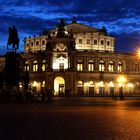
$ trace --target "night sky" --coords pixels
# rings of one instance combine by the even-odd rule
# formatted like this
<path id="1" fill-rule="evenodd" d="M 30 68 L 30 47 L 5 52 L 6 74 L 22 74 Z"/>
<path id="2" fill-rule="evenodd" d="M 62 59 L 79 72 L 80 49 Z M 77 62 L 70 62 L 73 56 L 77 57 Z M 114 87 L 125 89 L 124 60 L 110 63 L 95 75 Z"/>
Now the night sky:
<path id="1" fill-rule="evenodd" d="M 71 23 L 73 17 L 76 16 L 77 22 L 83 24 L 98 28 L 102 28 L 102 26 L 105 26 L 110 34 L 115 36 L 116 40 L 115 45 L 117 51 L 124 52 L 130 52 L 140 46 L 140 0 L 82 0 L 0 0 L 0 54 L 6 53 L 6 47 L 8 36 L 8 30 L 9 26 L 15 25 L 18 30 L 20 41 L 20 51 L 23 51 L 23 41 L 24 37 L 33 36 L 34 34 L 37 35 L 42 32 L 43 29 L 46 28 L 50 29 L 54 28 L 60 18 L 64 18 L 68 24 Z"/>

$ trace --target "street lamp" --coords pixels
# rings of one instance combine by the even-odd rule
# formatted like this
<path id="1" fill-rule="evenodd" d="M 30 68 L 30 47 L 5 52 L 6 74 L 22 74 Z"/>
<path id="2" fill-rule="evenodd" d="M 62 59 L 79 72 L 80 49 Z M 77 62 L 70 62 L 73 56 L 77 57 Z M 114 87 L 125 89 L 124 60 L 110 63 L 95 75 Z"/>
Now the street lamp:
<path id="1" fill-rule="evenodd" d="M 123 89 L 123 85 L 126 81 L 126 78 L 122 76 L 117 79 L 117 80 L 119 84 L 119 88 L 120 100 L 124 100 Z"/>
<path id="2" fill-rule="evenodd" d="M 140 58 L 140 49 L 138 49 L 137 52 L 137 57 Z"/>

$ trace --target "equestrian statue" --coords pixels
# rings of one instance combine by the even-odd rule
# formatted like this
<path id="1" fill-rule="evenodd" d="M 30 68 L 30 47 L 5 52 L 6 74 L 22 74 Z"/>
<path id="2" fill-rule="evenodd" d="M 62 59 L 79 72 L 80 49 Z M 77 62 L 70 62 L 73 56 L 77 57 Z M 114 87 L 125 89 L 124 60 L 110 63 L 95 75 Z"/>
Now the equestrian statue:
<path id="1" fill-rule="evenodd" d="M 17 29 L 16 30 L 15 26 L 11 27 L 9 27 L 8 31 L 9 29 L 9 36 L 7 44 L 7 49 L 9 49 L 9 46 L 12 46 L 12 48 L 16 54 L 16 50 L 19 49 L 19 41 Z"/>

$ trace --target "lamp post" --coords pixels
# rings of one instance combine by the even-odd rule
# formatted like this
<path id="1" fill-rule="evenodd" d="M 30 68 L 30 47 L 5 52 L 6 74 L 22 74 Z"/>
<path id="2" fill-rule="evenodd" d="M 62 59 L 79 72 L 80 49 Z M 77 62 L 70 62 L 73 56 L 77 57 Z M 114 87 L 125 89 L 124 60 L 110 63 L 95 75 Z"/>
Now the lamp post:
<path id="1" fill-rule="evenodd" d="M 117 80 L 119 84 L 119 90 L 120 100 L 124 100 L 123 89 L 123 85 L 126 81 L 126 78 L 122 76 L 117 79 Z"/>

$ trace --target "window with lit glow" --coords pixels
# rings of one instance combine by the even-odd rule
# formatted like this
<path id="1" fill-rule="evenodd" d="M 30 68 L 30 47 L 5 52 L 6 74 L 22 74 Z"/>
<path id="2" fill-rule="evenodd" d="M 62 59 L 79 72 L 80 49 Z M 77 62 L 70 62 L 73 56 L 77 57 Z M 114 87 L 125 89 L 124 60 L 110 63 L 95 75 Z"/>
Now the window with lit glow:
<path id="1" fill-rule="evenodd" d="M 97 45 L 97 40 L 94 40 L 94 45 Z"/>
<path id="2" fill-rule="evenodd" d="M 82 60 L 78 60 L 77 63 L 77 71 L 83 71 L 83 61 Z"/>
<path id="3" fill-rule="evenodd" d="M 36 46 L 40 45 L 39 44 L 39 41 L 36 41 Z"/>
<path id="4" fill-rule="evenodd" d="M 90 44 L 90 39 L 87 39 L 87 42 L 85 43 Z"/>
<path id="5" fill-rule="evenodd" d="M 46 60 L 43 60 L 42 63 L 42 71 L 45 71 L 46 69 Z"/>
<path id="6" fill-rule="evenodd" d="M 82 44 L 82 39 L 79 39 L 79 43 Z"/>
<path id="7" fill-rule="evenodd" d="M 82 81 L 78 81 L 77 85 L 78 84 L 79 85 L 83 85 L 83 82 Z"/>
<path id="8" fill-rule="evenodd" d="M 94 84 L 93 81 L 89 81 L 89 85 L 93 85 Z"/>
<path id="9" fill-rule="evenodd" d="M 102 60 L 100 60 L 99 63 L 99 71 L 105 71 L 105 62 Z"/>
<path id="10" fill-rule="evenodd" d="M 33 44 L 35 43 L 31 42 L 31 46 L 33 46 Z"/>
<path id="11" fill-rule="evenodd" d="M 118 62 L 118 67 L 117 68 L 118 72 L 122 72 L 122 68 L 123 66 L 122 62 Z"/>
<path id="12" fill-rule="evenodd" d="M 45 40 L 42 40 L 42 45 L 45 45 Z"/>
<path id="13" fill-rule="evenodd" d="M 42 83 L 42 87 L 45 87 L 45 79 Z"/>
<path id="14" fill-rule="evenodd" d="M 105 44 L 104 43 L 104 40 L 101 40 L 101 45 Z"/>
<path id="15" fill-rule="evenodd" d="M 94 71 L 94 61 L 93 60 L 89 60 L 88 65 L 88 71 Z"/>
<path id="16" fill-rule="evenodd" d="M 110 41 L 107 41 L 107 46 L 111 45 L 110 44 Z"/>
<path id="17" fill-rule="evenodd" d="M 115 62 L 111 61 L 110 60 L 108 68 L 109 72 L 113 72 L 114 70 L 114 63 Z"/>
<path id="18" fill-rule="evenodd" d="M 38 71 L 38 64 L 36 60 L 33 62 L 33 70 L 34 72 Z"/>
<path id="19" fill-rule="evenodd" d="M 27 71 L 29 71 L 29 64 L 27 60 L 25 63 L 25 65 L 24 70 Z"/>
<path id="20" fill-rule="evenodd" d="M 26 46 L 29 47 L 29 42 L 28 43 L 27 41 Z"/>

